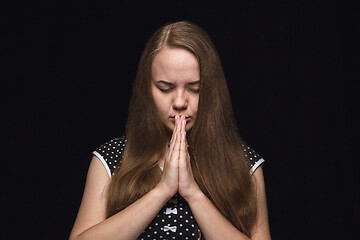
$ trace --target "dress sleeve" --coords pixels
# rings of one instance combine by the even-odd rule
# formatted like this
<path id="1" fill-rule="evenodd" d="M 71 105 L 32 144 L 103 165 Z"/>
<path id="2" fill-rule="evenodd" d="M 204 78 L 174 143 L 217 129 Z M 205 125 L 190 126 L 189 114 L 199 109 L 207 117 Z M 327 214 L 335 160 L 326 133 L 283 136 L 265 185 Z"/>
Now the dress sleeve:
<path id="1" fill-rule="evenodd" d="M 264 159 L 251 148 L 246 144 L 244 142 L 242 145 L 244 150 L 245 156 L 248 160 L 250 165 L 250 174 L 252 175 L 258 167 L 262 165 L 265 161 Z"/>
<path id="2" fill-rule="evenodd" d="M 110 178 L 114 172 L 115 169 L 121 165 L 123 155 L 126 142 L 126 140 L 125 136 L 121 136 L 123 137 L 113 139 L 96 148 L 93 152 L 92 154 L 95 156 L 101 161 L 105 168 Z"/>

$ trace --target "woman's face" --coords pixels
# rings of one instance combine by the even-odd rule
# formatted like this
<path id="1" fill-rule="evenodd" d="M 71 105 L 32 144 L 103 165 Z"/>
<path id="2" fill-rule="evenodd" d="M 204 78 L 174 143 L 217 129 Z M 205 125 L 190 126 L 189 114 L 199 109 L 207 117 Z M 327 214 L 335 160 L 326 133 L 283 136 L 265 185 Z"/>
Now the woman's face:
<path id="1" fill-rule="evenodd" d="M 192 128 L 197 116 L 199 96 L 200 74 L 199 64 L 195 56 L 190 52 L 184 49 L 178 48 L 166 47 L 154 56 L 151 71 L 151 91 L 158 114 L 161 121 L 168 130 L 172 131 L 175 125 L 175 115 L 185 115 L 187 123 L 186 126 L 186 131 Z"/>

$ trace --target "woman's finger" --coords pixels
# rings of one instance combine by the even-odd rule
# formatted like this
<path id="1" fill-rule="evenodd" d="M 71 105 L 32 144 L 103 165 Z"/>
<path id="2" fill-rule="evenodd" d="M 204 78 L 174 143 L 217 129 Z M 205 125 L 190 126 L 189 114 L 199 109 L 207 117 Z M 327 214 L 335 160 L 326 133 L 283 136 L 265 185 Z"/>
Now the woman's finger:
<path id="1" fill-rule="evenodd" d="M 175 117 L 175 121 L 174 126 L 175 124 L 173 131 L 171 139 L 169 143 L 169 147 L 174 141 L 176 131 L 177 133 L 178 126 L 177 122 L 178 122 L 177 116 Z"/>
<path id="2" fill-rule="evenodd" d="M 175 119 L 176 119 L 175 124 L 175 129 L 174 127 L 172 142 L 171 140 L 170 144 L 167 157 L 167 161 L 176 160 L 178 160 L 179 155 L 178 154 L 180 146 L 180 137 L 179 133 L 180 129 L 180 120 L 179 116 L 176 116 Z M 174 156 L 175 155 L 177 156 Z"/>
<path id="3" fill-rule="evenodd" d="M 182 116 L 182 121 L 181 132 L 184 133 L 185 131 L 186 121 L 185 116 Z"/>
<path id="4" fill-rule="evenodd" d="M 187 153 L 186 144 L 186 132 L 182 132 L 184 133 L 181 133 L 181 139 L 180 154 L 180 161 L 186 162 Z"/>
<path id="5" fill-rule="evenodd" d="M 170 158 L 170 162 L 172 163 L 174 167 L 178 167 L 179 156 L 180 152 L 181 142 L 181 136 L 179 132 L 176 133 L 176 138 L 174 144 Z"/>
<path id="6" fill-rule="evenodd" d="M 185 127 L 186 123 L 185 116 L 182 116 L 181 120 L 181 130 L 182 130 L 180 134 L 181 134 L 181 141 L 180 154 L 179 159 L 180 157 L 180 164 L 182 164 L 186 163 L 187 154 L 186 135 Z"/>
<path id="7" fill-rule="evenodd" d="M 175 127 L 174 127 L 171 139 L 168 145 L 167 155 L 166 160 L 170 159 L 174 148 L 175 142 L 177 137 L 176 135 L 178 131 L 179 127 L 179 120 L 178 116 L 175 116 Z"/>

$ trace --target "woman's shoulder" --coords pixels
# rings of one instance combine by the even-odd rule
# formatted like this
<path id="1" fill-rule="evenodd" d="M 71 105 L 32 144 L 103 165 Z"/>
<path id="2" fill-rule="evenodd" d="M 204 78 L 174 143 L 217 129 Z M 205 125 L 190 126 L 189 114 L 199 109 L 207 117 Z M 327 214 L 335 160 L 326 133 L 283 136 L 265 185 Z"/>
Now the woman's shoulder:
<path id="1" fill-rule="evenodd" d="M 124 134 L 123 136 L 116 138 L 106 142 L 95 149 L 92 154 L 96 156 L 103 164 L 108 174 L 110 178 L 114 171 L 118 165 L 122 162 L 122 159 L 124 152 L 126 142 L 126 138 Z"/>
<path id="2" fill-rule="evenodd" d="M 260 167 L 265 161 L 262 157 L 249 146 L 248 145 L 247 143 L 243 142 L 242 145 L 245 156 L 248 161 L 250 165 L 250 174 L 252 175 L 258 167 Z"/>

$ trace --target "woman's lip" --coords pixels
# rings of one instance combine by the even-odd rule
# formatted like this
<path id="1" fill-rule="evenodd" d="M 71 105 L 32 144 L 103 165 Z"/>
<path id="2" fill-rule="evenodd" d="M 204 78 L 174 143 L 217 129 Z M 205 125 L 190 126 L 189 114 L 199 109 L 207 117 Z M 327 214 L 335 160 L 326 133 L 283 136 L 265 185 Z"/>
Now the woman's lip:
<path id="1" fill-rule="evenodd" d="M 173 121 L 175 121 L 175 116 L 170 116 L 170 119 Z M 185 120 L 188 120 L 192 117 L 189 116 L 185 116 Z"/>

